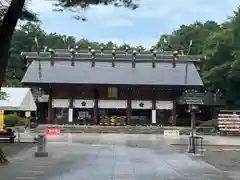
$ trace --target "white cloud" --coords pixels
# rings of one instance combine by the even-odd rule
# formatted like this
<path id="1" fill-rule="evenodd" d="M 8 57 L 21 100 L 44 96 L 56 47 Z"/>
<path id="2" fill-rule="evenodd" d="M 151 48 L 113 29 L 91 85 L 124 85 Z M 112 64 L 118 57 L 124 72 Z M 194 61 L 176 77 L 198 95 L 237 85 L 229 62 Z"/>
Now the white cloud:
<path id="1" fill-rule="evenodd" d="M 135 37 L 131 38 L 125 39 L 113 37 L 106 37 L 104 38 L 99 38 L 98 41 L 101 42 L 108 43 L 106 42 L 112 41 L 113 43 L 118 45 L 125 44 L 125 43 L 134 46 L 142 45 L 143 47 L 148 48 L 152 46 L 152 45 L 156 43 L 157 39 L 157 38 L 150 37 L 138 38 L 133 38 Z"/>
<path id="2" fill-rule="evenodd" d="M 28 8 L 32 10 L 37 13 L 47 13 L 51 12 L 54 7 L 53 4 L 56 1 L 52 0 L 31 0 L 28 5 Z"/>
<path id="3" fill-rule="evenodd" d="M 168 33 L 177 28 L 182 24 L 187 24 L 192 23 L 197 20 L 201 21 L 210 20 L 215 20 L 222 23 L 233 11 L 240 4 L 239 0 L 230 0 L 222 2 L 221 0 L 140 0 L 139 2 L 140 8 L 134 11 L 124 8 L 116 8 L 112 6 L 92 6 L 83 14 L 88 18 L 87 22 L 82 23 L 78 21 L 72 20 L 72 14 L 68 12 L 58 13 L 52 11 L 53 7 L 51 3 L 55 2 L 51 0 L 32 0 L 30 8 L 39 14 L 44 26 L 48 31 L 60 32 L 75 36 L 78 38 L 83 37 L 87 37 L 96 41 L 107 41 L 112 40 L 118 43 L 142 44 L 147 47 L 156 42 L 158 39 L 161 33 Z"/>
<path id="4" fill-rule="evenodd" d="M 116 19 L 118 18 L 114 19 L 111 21 L 109 21 L 105 22 L 105 27 L 110 28 L 125 27 L 133 26 L 135 24 L 131 21 L 123 18 L 120 18 Z"/>

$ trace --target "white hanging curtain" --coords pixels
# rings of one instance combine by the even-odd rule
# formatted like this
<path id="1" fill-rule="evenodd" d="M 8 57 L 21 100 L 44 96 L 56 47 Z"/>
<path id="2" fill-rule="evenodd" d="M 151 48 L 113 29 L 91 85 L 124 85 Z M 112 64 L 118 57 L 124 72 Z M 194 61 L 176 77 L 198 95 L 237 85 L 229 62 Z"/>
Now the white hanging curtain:
<path id="1" fill-rule="evenodd" d="M 156 109 L 168 110 L 172 110 L 173 108 L 173 102 L 171 101 L 156 101 Z"/>
<path id="2" fill-rule="evenodd" d="M 132 100 L 131 105 L 132 105 L 132 109 L 152 109 L 152 101 L 148 101 L 144 100 L 140 101 L 142 100 Z"/>
<path id="3" fill-rule="evenodd" d="M 100 107 L 98 108 L 107 109 L 126 109 L 127 107 L 127 101 L 125 100 L 99 100 L 98 106 Z"/>
<path id="4" fill-rule="evenodd" d="M 89 100 L 79 99 L 75 99 L 73 103 L 74 108 L 94 108 L 94 100 Z"/>
<path id="5" fill-rule="evenodd" d="M 52 107 L 55 108 L 68 108 L 69 106 L 69 99 L 53 99 L 52 102 Z"/>

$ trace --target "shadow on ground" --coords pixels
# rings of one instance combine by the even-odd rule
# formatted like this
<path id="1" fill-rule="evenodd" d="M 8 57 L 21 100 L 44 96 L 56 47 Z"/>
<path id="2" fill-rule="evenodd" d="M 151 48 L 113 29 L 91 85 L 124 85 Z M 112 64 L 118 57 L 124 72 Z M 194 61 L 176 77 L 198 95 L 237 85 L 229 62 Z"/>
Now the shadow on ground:
<path id="1" fill-rule="evenodd" d="M 25 142 L 23 143 L 0 143 L 0 147 L 4 150 L 3 151 L 7 157 L 13 156 L 14 155 L 22 151 L 27 150 L 30 148 L 34 147 L 36 145 L 33 143 L 29 143 Z"/>

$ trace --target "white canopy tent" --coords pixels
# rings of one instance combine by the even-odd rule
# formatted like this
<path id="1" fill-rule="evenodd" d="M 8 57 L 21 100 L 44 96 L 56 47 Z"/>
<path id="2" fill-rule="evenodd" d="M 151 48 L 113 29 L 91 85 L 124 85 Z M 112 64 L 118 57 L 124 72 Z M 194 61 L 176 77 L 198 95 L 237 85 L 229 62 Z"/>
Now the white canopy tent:
<path id="1" fill-rule="evenodd" d="M 0 91 L 0 110 L 15 111 L 36 111 L 36 105 L 34 100 L 33 95 L 30 88 L 20 88 L 2 87 Z"/>

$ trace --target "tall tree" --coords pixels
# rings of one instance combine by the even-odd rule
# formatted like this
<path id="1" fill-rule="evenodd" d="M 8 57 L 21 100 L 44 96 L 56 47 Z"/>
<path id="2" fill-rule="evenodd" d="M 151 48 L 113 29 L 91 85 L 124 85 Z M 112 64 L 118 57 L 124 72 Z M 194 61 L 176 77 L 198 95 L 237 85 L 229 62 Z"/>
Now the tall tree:
<path id="1" fill-rule="evenodd" d="M 166 34 L 161 36 L 155 47 L 160 47 L 165 50 L 184 50 L 185 54 L 187 53 L 192 54 L 202 54 L 208 56 L 207 60 L 203 63 L 203 70 L 201 74 L 205 84 L 205 87 L 213 91 L 218 92 L 220 91 L 226 95 L 227 100 L 228 104 L 236 104 L 240 105 L 240 93 L 239 95 L 240 87 L 240 35 L 240 9 L 236 10 L 233 15 L 233 16 L 223 23 L 219 24 L 213 21 L 207 21 L 203 23 L 199 22 L 194 23 L 189 25 L 183 25 L 177 30 L 170 34 Z"/>
<path id="2" fill-rule="evenodd" d="M 0 29 L 0 88 L 4 80 L 5 69 L 6 69 L 8 62 L 9 54 L 9 50 L 12 37 L 14 30 L 19 19 L 23 17 L 24 14 L 28 17 L 34 17 L 30 12 L 25 10 L 24 6 L 25 4 L 25 0 L 11 0 L 13 1 L 8 0 L 10 1 L 10 3 L 7 9 L 3 10 L 7 12 L 6 13 L 3 17 Z M 133 1 L 135 0 L 123 0 L 125 1 L 119 0 L 77 0 L 73 1 L 65 0 L 58 0 L 58 2 L 53 4 L 58 8 L 56 9 L 60 11 L 67 10 L 72 10 L 70 11 L 81 13 L 77 10 L 85 9 L 89 7 L 90 5 L 94 4 L 113 5 L 117 7 L 119 7 L 123 6 L 128 8 L 135 9 L 137 8 L 137 6 Z M 78 18 L 81 16 L 77 16 L 77 19 L 86 20 L 86 18 Z"/>

